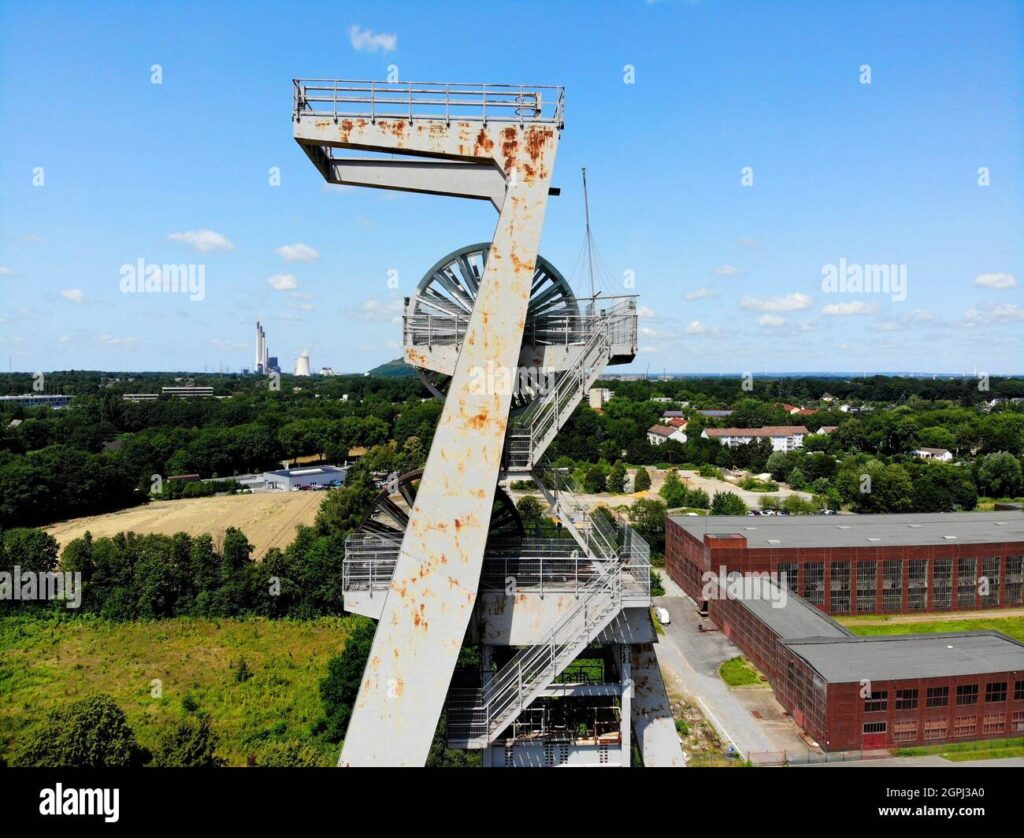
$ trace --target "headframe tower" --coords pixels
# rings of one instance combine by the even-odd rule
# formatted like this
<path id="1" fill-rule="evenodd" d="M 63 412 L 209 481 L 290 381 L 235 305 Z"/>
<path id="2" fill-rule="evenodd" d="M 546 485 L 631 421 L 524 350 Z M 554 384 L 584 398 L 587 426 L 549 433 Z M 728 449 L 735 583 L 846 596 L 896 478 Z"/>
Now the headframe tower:
<path id="1" fill-rule="evenodd" d="M 563 89 L 550 86 L 315 80 L 294 80 L 293 136 L 327 182 L 490 201 L 499 216 L 491 242 L 457 249 L 430 269 L 406 304 L 404 323 L 405 360 L 419 369 L 427 387 L 445 402 L 423 471 L 405 475 L 383 492 L 361 529 L 346 545 L 346 608 L 379 620 L 339 765 L 423 765 L 447 701 L 449 745 L 485 749 L 487 764 L 495 764 L 505 731 L 528 731 L 519 718 L 536 702 L 570 694 L 551 685 L 594 641 L 609 649 L 609 671 L 613 670 L 620 753 L 614 764 L 628 764 L 634 666 L 650 666 L 637 640 L 649 641 L 649 570 L 646 545 L 633 531 L 598 519 L 572 494 L 563 476 L 552 483 L 542 475 L 542 454 L 606 364 L 630 361 L 636 352 L 636 298 L 609 298 L 583 308 L 560 273 L 537 254 L 564 115 Z M 573 539 L 528 539 L 511 500 L 498 483 L 514 478 L 534 480 Z M 452 679 L 467 630 L 480 643 L 483 660 L 477 685 L 457 689 Z M 514 604 L 521 620 L 495 618 L 492 592 Z M 663 690 L 643 712 L 664 729 Z M 595 739 L 594 760 L 608 762 L 608 737 L 602 752 Z M 524 369 L 547 371 L 518 387 Z M 505 586 L 491 592 L 487 579 L 499 573 Z M 606 697 L 612 693 L 582 689 L 577 697 Z M 507 570 L 510 561 L 523 570 L 521 584 Z M 550 730 L 549 712 L 539 724 Z"/>

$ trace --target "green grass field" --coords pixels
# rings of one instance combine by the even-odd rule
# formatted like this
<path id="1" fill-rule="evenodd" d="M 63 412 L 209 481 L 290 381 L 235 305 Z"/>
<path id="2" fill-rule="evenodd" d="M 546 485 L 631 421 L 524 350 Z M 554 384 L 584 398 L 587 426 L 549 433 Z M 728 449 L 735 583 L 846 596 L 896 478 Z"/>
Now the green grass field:
<path id="1" fill-rule="evenodd" d="M 907 756 L 939 755 L 953 762 L 975 760 L 982 760 L 1024 756 L 1024 738 L 1000 739 L 976 742 L 958 743 L 897 749 L 897 756 Z"/>
<path id="2" fill-rule="evenodd" d="M 344 618 L 326 618 L 310 621 L 247 619 L 204 620 L 183 618 L 149 622 L 117 623 L 88 618 L 57 621 L 17 616 L 0 618 L 0 753 L 8 757 L 22 731 L 43 719 L 53 706 L 97 692 L 109 693 L 126 714 L 141 745 L 153 749 L 161 733 L 183 715 L 182 702 L 188 695 L 201 712 L 207 712 L 220 739 L 218 753 L 231 765 L 243 765 L 265 745 L 292 740 L 311 745 L 321 752 L 324 766 L 335 763 L 338 747 L 319 740 L 310 731 L 323 714 L 318 685 L 326 673 L 327 660 L 342 650 L 350 622 Z M 243 656 L 253 677 L 236 684 L 234 669 Z"/>
<path id="3" fill-rule="evenodd" d="M 1018 617 L 954 620 L 937 620 L 932 622 L 910 623 L 889 623 L 878 625 L 863 624 L 858 618 L 839 617 L 837 620 L 856 635 L 862 636 L 973 631 L 978 630 L 995 630 L 1024 643 L 1024 618 Z"/>
<path id="4" fill-rule="evenodd" d="M 761 682 L 757 671 L 744 657 L 738 656 L 723 663 L 719 669 L 720 677 L 731 687 L 758 686 Z"/>

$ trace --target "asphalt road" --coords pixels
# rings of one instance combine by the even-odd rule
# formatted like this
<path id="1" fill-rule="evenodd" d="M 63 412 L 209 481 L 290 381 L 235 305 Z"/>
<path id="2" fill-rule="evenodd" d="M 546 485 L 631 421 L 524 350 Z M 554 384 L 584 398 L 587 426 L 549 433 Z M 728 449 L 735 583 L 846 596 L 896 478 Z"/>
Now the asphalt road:
<path id="1" fill-rule="evenodd" d="M 688 695 L 698 704 L 708 720 L 716 727 L 725 744 L 733 744 L 740 753 L 775 751 L 776 747 L 743 704 L 718 675 L 718 669 L 722 662 L 736 656 L 740 651 L 720 632 L 699 632 L 697 626 L 701 621 L 691 600 L 684 596 L 656 597 L 653 603 L 668 610 L 672 620 L 654 648 L 670 689 L 675 688 Z"/>

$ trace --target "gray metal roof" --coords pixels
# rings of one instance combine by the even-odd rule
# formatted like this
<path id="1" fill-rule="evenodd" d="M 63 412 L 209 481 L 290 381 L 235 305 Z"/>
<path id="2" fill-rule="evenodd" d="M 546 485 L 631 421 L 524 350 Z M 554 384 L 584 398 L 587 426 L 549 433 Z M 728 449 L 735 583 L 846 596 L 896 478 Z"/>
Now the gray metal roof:
<path id="1" fill-rule="evenodd" d="M 863 679 L 875 681 L 979 675 L 1001 672 L 1024 672 L 1024 646 L 999 632 L 991 631 L 903 635 L 829 639 L 813 638 L 786 641 L 787 647 L 805 660 L 829 683 L 859 682 Z"/>
<path id="2" fill-rule="evenodd" d="M 1024 540 L 1024 513 L 1009 510 L 996 512 L 923 513 L 872 515 L 796 516 L 711 516 L 705 517 L 671 516 L 673 521 L 700 541 L 705 534 L 728 535 L 738 534 L 746 537 L 748 548 L 808 548 L 931 545 L 966 543 L 994 543 Z"/>
<path id="3" fill-rule="evenodd" d="M 804 599 L 763 578 L 748 576 L 746 580 L 748 594 L 738 600 L 760 620 L 784 640 L 811 638 L 838 638 L 849 637 L 851 633 Z"/>

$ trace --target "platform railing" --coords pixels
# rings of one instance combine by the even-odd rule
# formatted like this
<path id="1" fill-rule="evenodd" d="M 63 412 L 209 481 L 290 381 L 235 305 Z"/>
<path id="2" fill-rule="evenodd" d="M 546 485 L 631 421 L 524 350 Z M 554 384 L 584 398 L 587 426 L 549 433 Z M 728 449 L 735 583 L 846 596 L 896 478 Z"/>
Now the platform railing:
<path id="1" fill-rule="evenodd" d="M 392 82 L 368 80 L 293 79 L 293 117 L 296 121 L 305 117 L 389 119 L 498 122 L 545 123 L 562 127 L 564 120 L 564 87 L 544 85 L 473 84 L 445 82 Z"/>
<path id="2" fill-rule="evenodd" d="M 524 343 L 533 346 L 567 346 L 587 343 L 597 329 L 607 330 L 611 344 L 636 348 L 637 324 L 635 296 L 623 297 L 605 297 L 576 299 L 581 314 L 552 314 L 528 319 L 524 331 Z M 461 346 L 465 338 L 469 321 L 469 314 L 407 314 L 403 315 L 403 329 L 404 345 L 431 348 L 435 346 Z"/>

